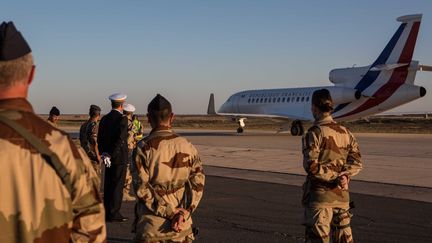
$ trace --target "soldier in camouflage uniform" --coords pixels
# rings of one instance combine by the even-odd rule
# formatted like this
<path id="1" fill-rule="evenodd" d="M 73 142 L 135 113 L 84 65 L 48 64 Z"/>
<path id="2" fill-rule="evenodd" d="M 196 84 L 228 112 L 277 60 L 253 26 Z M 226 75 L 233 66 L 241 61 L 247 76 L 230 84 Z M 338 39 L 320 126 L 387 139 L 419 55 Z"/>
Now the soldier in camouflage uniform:
<path id="1" fill-rule="evenodd" d="M 60 111 L 57 107 L 53 106 L 50 111 L 49 114 L 49 116 L 47 120 L 52 126 L 57 127 L 58 127 L 58 121 L 60 117 Z"/>
<path id="2" fill-rule="evenodd" d="M 0 242 L 10 243 L 45 242 L 106 242 L 106 229 L 104 219 L 104 210 L 98 190 L 99 181 L 86 155 L 82 150 L 77 148 L 64 132 L 50 125 L 35 114 L 31 105 L 27 100 L 28 89 L 33 78 L 34 70 L 33 59 L 30 48 L 27 43 L 11 22 L 0 24 L 0 169 Z"/>
<path id="3" fill-rule="evenodd" d="M 192 231 L 192 220 L 191 215 L 197 207 L 203 194 L 205 179 L 201 160 L 195 147 L 184 138 L 174 133 L 171 129 L 173 118 L 170 103 L 159 94 L 149 103 L 147 116 L 152 129 L 149 135 L 139 142 L 135 154 L 135 161 L 139 178 L 136 193 L 138 200 L 135 208 L 136 212 L 135 231 L 136 231 L 135 242 L 191 242 L 194 238 Z"/>
<path id="4" fill-rule="evenodd" d="M 314 91 L 312 98 L 312 112 L 315 118 L 315 123 L 303 137 L 303 154 L 304 158 L 303 163 L 304 168 L 307 173 L 307 177 L 304 186 L 303 204 L 305 209 L 306 242 L 332 242 L 336 243 L 341 242 L 353 242 L 350 220 L 352 216 L 349 210 L 350 201 L 348 187 L 351 177 L 357 175 L 362 168 L 362 163 L 358 145 L 356 140 L 349 130 L 333 121 L 331 114 L 333 107 L 333 103 L 329 91 L 325 89 Z"/>
<path id="5" fill-rule="evenodd" d="M 128 146 L 128 163 L 126 177 L 124 186 L 123 191 L 123 200 L 126 201 L 135 201 L 135 196 L 134 198 L 131 186 L 132 188 L 131 160 L 132 152 L 134 148 L 135 150 L 136 144 L 135 135 L 133 127 L 133 122 L 132 117 L 134 110 L 135 112 L 135 107 L 131 104 L 125 104 L 123 110 L 124 115 L 127 117 L 128 121 L 128 130 L 127 128 L 128 134 L 127 142 Z"/>
<path id="6" fill-rule="evenodd" d="M 98 127 L 98 123 L 100 119 L 100 115 L 101 111 L 100 107 L 96 105 L 91 105 L 89 110 L 89 114 L 90 118 L 85 122 L 81 125 L 79 138 L 81 147 L 82 147 L 91 161 L 93 167 L 97 174 L 100 179 L 101 177 L 101 159 L 100 154 L 98 148 L 97 139 Z"/>

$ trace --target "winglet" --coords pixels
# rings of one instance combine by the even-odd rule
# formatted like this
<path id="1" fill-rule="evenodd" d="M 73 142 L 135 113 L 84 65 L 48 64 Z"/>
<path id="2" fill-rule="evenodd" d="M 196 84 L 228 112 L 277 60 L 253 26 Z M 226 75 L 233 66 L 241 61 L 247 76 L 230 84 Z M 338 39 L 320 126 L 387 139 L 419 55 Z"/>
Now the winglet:
<path id="1" fill-rule="evenodd" d="M 208 107 L 207 112 L 208 115 L 216 115 L 215 108 L 214 95 L 212 92 L 210 95 Z"/>

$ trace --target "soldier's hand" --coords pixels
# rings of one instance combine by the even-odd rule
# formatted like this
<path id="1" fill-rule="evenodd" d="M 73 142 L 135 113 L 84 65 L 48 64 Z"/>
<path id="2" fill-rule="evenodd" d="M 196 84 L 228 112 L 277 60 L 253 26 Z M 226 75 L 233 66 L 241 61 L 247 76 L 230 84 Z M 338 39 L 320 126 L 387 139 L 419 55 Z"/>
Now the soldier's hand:
<path id="1" fill-rule="evenodd" d="M 172 221 L 172 222 L 171 226 L 174 231 L 179 232 L 182 230 L 182 225 L 185 221 L 184 216 L 181 214 L 179 213 L 175 215 Z"/>
<path id="2" fill-rule="evenodd" d="M 349 184 L 350 180 L 348 175 L 344 174 L 338 177 L 338 186 L 343 190 L 348 190 L 349 188 Z"/>
<path id="3" fill-rule="evenodd" d="M 174 231 L 179 232 L 182 230 L 183 225 L 186 221 L 186 218 L 188 211 L 182 208 L 177 208 L 175 211 L 175 215 L 171 222 L 171 226 Z"/>

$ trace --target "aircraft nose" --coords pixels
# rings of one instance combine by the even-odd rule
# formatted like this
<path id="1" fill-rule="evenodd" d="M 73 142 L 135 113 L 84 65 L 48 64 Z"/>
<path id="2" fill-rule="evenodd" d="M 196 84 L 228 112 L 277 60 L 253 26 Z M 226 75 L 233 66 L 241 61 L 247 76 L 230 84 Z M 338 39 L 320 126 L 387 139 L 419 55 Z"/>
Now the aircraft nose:
<path id="1" fill-rule="evenodd" d="M 219 108 L 218 113 L 225 113 L 227 110 L 227 103 L 225 103 L 227 102 L 223 103 L 221 107 Z"/>

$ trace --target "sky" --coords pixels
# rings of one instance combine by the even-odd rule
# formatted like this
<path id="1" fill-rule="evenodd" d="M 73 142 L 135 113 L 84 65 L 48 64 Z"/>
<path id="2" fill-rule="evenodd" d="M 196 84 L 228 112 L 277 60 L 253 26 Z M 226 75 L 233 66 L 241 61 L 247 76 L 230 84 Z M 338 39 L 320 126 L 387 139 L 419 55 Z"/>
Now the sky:
<path id="1" fill-rule="evenodd" d="M 36 1 L 9 1 L 1 5 L 0 14 L 2 21 L 13 21 L 29 43 L 33 51 L 36 65 L 36 77 L 31 86 L 29 99 L 37 113 L 47 113 L 54 104 L 65 114 L 87 114 L 90 103 L 102 106 L 103 114 L 110 110 L 108 96 L 116 91 L 128 94 L 128 102 L 135 105 L 138 113 L 145 113 L 147 105 L 156 94 L 160 93 L 171 101 L 175 114 L 202 114 L 206 112 L 210 93 L 214 93 L 217 108 L 232 94 L 238 91 L 250 89 L 302 87 L 332 85 L 328 79 L 329 70 L 336 68 L 367 65 L 374 61 L 399 26 L 395 19 L 400 15 L 424 13 L 414 56 L 421 64 L 432 65 L 432 1 L 376 0 L 348 1 L 344 0 L 326 1 L 238 0 L 191 1 L 96 0 L 53 1 L 40 0 Z M 415 84 L 425 87 L 429 92 L 425 97 L 395 109 L 391 112 L 417 112 L 432 111 L 432 72 L 418 72 Z"/>

